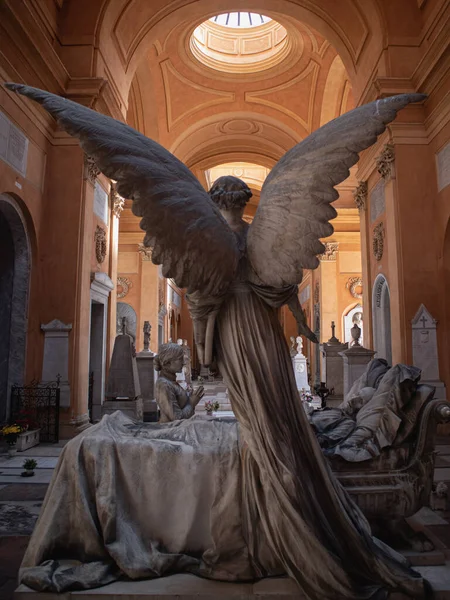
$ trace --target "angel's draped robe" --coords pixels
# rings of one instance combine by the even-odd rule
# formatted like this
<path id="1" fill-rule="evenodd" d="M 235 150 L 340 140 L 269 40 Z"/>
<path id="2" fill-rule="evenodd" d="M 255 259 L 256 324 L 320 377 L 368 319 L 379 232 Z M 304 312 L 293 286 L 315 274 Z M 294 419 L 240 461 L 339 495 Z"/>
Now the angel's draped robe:
<path id="1" fill-rule="evenodd" d="M 287 303 L 292 293 L 292 286 L 277 290 L 263 285 L 258 281 L 245 256 L 245 229 L 239 241 L 243 252 L 236 279 L 225 296 L 213 298 L 194 294 L 187 298 L 194 321 L 212 318 L 215 322 L 214 349 L 218 365 L 227 386 L 233 410 L 239 422 L 245 444 L 243 455 L 243 511 L 244 533 L 255 573 L 261 577 L 285 571 L 297 581 L 307 596 L 314 600 L 378 598 L 386 598 L 389 590 L 400 590 L 416 598 L 425 598 L 423 581 L 418 574 L 409 569 L 404 558 L 372 536 L 366 519 L 335 478 L 325 460 L 302 407 L 296 387 L 289 350 L 275 309 Z"/>

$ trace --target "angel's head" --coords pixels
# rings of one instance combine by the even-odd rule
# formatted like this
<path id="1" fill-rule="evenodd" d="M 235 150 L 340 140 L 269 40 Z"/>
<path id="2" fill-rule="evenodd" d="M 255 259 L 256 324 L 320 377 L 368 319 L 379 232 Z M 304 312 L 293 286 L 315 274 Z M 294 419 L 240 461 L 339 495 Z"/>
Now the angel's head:
<path id="1" fill-rule="evenodd" d="M 215 181 L 210 190 L 209 194 L 214 203 L 223 211 L 236 211 L 243 213 L 245 207 L 248 201 L 251 197 L 252 193 L 249 187 L 245 182 L 238 178 L 233 176 L 222 176 Z"/>
<path id="2" fill-rule="evenodd" d="M 154 367 L 156 371 L 161 371 L 171 373 L 177 373 L 182 371 L 184 359 L 183 347 L 176 343 L 168 343 L 160 345 L 158 354 L 154 359 Z"/>

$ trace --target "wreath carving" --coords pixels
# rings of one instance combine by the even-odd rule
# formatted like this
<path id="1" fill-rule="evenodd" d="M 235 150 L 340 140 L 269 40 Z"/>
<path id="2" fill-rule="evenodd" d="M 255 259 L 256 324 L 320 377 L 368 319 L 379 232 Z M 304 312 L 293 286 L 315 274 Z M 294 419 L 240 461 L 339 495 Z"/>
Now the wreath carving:
<path id="1" fill-rule="evenodd" d="M 350 277 L 346 284 L 346 288 L 349 289 L 351 295 L 356 299 L 361 299 L 362 297 L 362 293 L 358 293 L 356 290 L 359 286 L 361 289 L 363 285 L 362 278 L 360 277 Z"/>
<path id="2" fill-rule="evenodd" d="M 117 299 L 121 299 L 125 297 L 128 293 L 130 288 L 132 287 L 132 282 L 129 278 L 125 277 L 118 277 L 117 282 L 117 286 L 121 288 L 121 289 L 122 290 L 117 292 Z"/>
<path id="3" fill-rule="evenodd" d="M 95 245 L 96 259 L 98 263 L 103 263 L 105 259 L 107 250 L 106 233 L 105 229 L 97 225 L 96 230 L 94 235 Z"/>
<path id="4" fill-rule="evenodd" d="M 372 243 L 373 247 L 373 253 L 376 261 L 380 261 L 383 255 L 384 245 L 384 240 L 385 234 L 384 225 L 383 221 L 373 228 L 373 239 Z"/>

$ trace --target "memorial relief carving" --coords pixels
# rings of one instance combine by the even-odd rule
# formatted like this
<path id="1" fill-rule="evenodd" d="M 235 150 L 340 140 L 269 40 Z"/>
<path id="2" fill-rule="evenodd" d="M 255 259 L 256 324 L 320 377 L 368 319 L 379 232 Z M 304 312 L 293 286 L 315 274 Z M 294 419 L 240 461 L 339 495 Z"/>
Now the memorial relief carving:
<path id="1" fill-rule="evenodd" d="M 128 294 L 129 290 L 132 286 L 132 281 L 128 278 L 119 276 L 117 279 L 117 299 L 121 299 L 123 298 Z"/>

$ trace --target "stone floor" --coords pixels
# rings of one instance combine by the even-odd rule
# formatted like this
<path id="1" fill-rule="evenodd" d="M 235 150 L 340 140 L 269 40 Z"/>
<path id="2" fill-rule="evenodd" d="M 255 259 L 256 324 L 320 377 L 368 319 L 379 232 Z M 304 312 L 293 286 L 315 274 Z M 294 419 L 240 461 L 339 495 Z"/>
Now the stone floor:
<path id="1" fill-rule="evenodd" d="M 17 587 L 17 573 L 44 498 L 55 465 L 64 443 L 57 446 L 43 444 L 10 458 L 0 453 L 0 600 L 12 600 L 14 591 Z M 263 581 L 256 584 L 227 584 L 202 580 L 189 575 L 178 575 L 148 582 L 118 582 L 102 588 L 85 592 L 76 592 L 62 596 L 66 600 L 95 600 L 106 597 L 124 600 L 143 600 L 147 597 L 152 600 L 206 600 L 221 599 L 246 600 L 252 598 L 263 600 L 302 600 L 291 581 L 277 578 Z M 414 519 L 418 527 L 424 528 L 437 546 L 437 551 L 428 555 L 410 552 L 410 557 L 424 576 L 430 579 L 436 591 L 435 600 L 450 600 L 450 503 L 446 503 L 444 510 L 423 509 Z M 450 438 L 440 438 L 438 442 L 435 475 L 435 482 L 444 481 L 450 487 Z M 20 478 L 22 460 L 32 457 L 39 463 L 33 478 Z M 29 600 L 31 592 L 22 586 L 15 596 L 15 600 Z M 55 597 L 50 594 L 32 595 L 33 600 L 51 600 Z M 443 566 L 428 566 L 435 561 L 447 561 Z M 391 600 L 400 600 L 402 595 L 394 595 Z"/>

